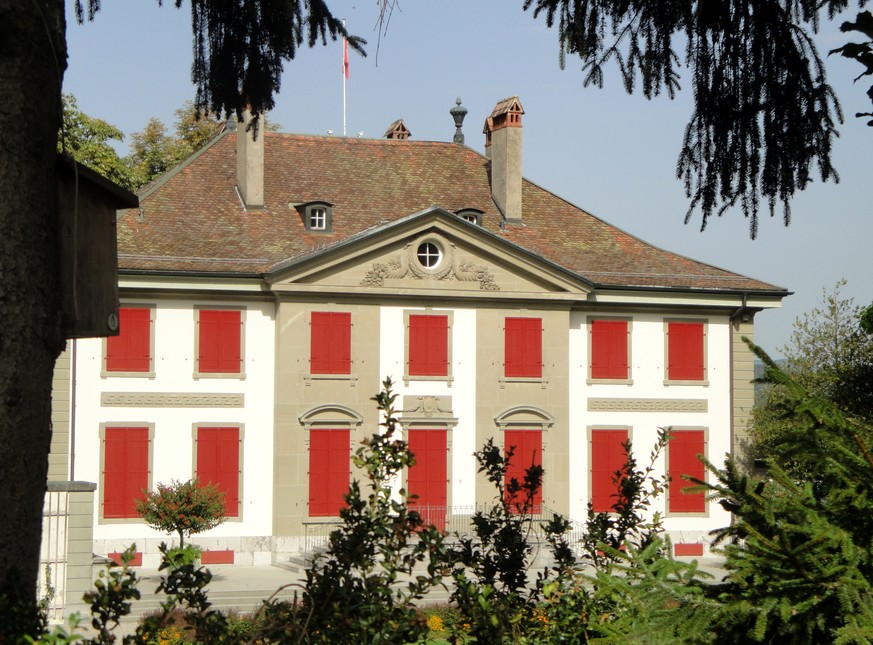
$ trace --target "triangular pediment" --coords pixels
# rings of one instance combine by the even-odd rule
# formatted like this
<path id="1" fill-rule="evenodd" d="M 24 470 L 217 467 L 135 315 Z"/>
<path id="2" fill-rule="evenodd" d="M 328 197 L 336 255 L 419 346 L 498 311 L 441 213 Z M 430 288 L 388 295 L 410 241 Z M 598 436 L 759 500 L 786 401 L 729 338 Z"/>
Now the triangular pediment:
<path id="1" fill-rule="evenodd" d="M 534 254 L 443 209 L 434 208 L 398 220 L 275 267 L 268 278 L 274 291 L 317 289 L 321 291 L 365 294 L 382 292 L 463 297 L 502 296 L 508 297 L 555 296 L 584 296 L 591 288 L 582 279 Z"/>

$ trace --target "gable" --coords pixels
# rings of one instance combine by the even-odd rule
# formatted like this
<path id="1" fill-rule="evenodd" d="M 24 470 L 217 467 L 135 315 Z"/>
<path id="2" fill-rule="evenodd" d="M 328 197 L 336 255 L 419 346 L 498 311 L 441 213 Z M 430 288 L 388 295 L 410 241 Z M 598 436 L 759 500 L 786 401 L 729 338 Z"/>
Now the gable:
<path id="1" fill-rule="evenodd" d="M 432 209 L 378 229 L 353 241 L 326 248 L 303 259 L 278 266 L 268 279 L 274 291 L 311 290 L 351 293 L 426 293 L 462 297 L 541 297 L 548 294 L 578 296 L 589 291 L 584 282 L 553 265 L 480 229 L 441 209 Z"/>

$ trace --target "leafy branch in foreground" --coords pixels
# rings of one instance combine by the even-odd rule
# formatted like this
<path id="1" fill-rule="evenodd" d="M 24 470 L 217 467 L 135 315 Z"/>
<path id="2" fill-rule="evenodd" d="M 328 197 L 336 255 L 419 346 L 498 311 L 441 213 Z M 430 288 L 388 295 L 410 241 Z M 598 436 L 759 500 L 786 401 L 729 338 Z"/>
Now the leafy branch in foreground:
<path id="1" fill-rule="evenodd" d="M 732 525 L 716 533 L 717 540 L 723 543 L 729 577 L 712 591 L 722 605 L 715 619 L 713 632 L 718 635 L 714 642 L 811 642 L 866 643 L 873 640 L 873 460 L 868 440 L 873 429 L 864 421 L 845 415 L 830 399 L 812 395 L 759 348 L 746 341 L 766 366 L 764 379 L 782 388 L 785 414 L 790 415 L 791 426 L 778 440 L 784 445 L 777 456 L 806 450 L 811 479 L 792 478 L 777 458 L 769 459 L 767 477 L 760 478 L 742 473 L 731 460 L 717 474 L 718 481 L 710 487 L 735 517 Z"/>
<path id="2" fill-rule="evenodd" d="M 830 54 L 837 53 L 846 58 L 856 60 L 867 69 L 855 78 L 856 82 L 863 77 L 873 75 L 873 15 L 870 11 L 858 12 L 855 22 L 847 21 L 842 23 L 840 30 L 845 33 L 855 31 L 864 35 L 869 39 L 865 42 L 859 43 L 851 42 L 839 48 L 831 50 Z M 873 112 L 858 112 L 855 117 L 873 117 Z M 868 96 L 873 102 L 873 85 L 867 91 Z M 873 118 L 866 125 L 873 127 Z"/>
<path id="3" fill-rule="evenodd" d="M 524 10 L 533 8 L 534 18 L 544 14 L 548 28 L 557 25 L 562 67 L 567 53 L 581 59 L 585 85 L 603 86 L 605 64 L 615 61 L 629 94 L 639 81 L 648 100 L 664 91 L 672 98 L 679 89 L 679 69 L 683 62 L 689 70 L 695 106 L 686 129 L 677 164 L 677 177 L 683 180 L 690 203 L 685 223 L 699 207 L 702 216 L 701 231 L 713 215 L 719 216 L 737 204 L 750 222 L 750 237 L 757 236 L 758 215 L 765 206 L 773 216 L 777 203 L 781 203 L 785 225 L 790 221 L 790 199 L 810 182 L 816 165 L 821 181 L 839 180 L 830 158 L 837 123 L 842 120 L 839 104 L 825 77 L 825 69 L 812 38 L 819 25 L 819 12 L 826 9 L 830 18 L 848 5 L 847 0 L 767 0 L 751 3 L 737 0 L 715 3 L 668 0 L 524 0 Z M 673 44 L 677 41 L 685 44 L 684 58 Z"/>

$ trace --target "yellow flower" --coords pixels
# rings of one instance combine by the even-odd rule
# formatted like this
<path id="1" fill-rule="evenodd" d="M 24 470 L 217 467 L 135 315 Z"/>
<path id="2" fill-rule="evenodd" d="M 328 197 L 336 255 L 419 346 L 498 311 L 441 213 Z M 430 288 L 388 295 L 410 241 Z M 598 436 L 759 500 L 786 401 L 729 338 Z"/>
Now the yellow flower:
<path id="1" fill-rule="evenodd" d="M 444 631 L 444 624 L 442 618 L 436 614 L 432 614 L 428 616 L 426 623 L 429 629 L 434 632 L 440 632 Z"/>

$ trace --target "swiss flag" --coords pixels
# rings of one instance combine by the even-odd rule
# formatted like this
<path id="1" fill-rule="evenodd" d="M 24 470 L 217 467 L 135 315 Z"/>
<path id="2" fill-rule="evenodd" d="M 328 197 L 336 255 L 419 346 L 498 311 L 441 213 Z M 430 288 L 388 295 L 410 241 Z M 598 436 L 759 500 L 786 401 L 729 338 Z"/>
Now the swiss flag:
<path id="1" fill-rule="evenodd" d="M 349 65 L 348 46 L 348 42 L 345 37 L 343 40 L 343 71 L 344 77 L 347 81 L 349 77 Z"/>

